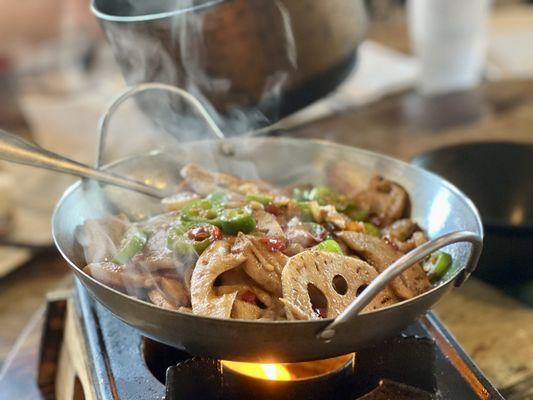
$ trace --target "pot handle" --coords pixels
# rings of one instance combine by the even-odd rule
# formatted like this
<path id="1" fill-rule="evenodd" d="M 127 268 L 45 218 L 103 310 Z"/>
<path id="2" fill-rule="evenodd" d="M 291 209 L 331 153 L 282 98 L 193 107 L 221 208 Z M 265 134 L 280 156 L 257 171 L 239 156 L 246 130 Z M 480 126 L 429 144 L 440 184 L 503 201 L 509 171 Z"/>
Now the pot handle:
<path id="1" fill-rule="evenodd" d="M 473 246 L 466 267 L 457 274 L 455 278 L 455 286 L 460 286 L 469 276 L 475 269 L 481 253 L 483 245 L 482 237 L 475 233 L 467 231 L 457 231 L 445 234 L 435 239 L 429 241 L 416 248 L 398 259 L 378 275 L 349 306 L 321 331 L 317 335 L 318 339 L 326 342 L 330 342 L 336 334 L 341 325 L 356 317 L 367 304 L 384 288 L 395 278 L 418 262 L 437 250 L 448 245 L 460 242 L 469 242 Z"/>
<path id="2" fill-rule="evenodd" d="M 184 90 L 178 87 L 162 83 L 157 83 L 142 83 L 129 87 L 115 98 L 111 102 L 100 118 L 97 133 L 97 153 L 95 166 L 98 170 L 102 166 L 109 123 L 111 118 L 120 105 L 130 98 L 139 93 L 153 90 L 166 91 L 177 95 L 188 102 L 206 122 L 209 127 L 217 138 L 224 140 L 225 136 L 205 108 L 196 97 Z"/>

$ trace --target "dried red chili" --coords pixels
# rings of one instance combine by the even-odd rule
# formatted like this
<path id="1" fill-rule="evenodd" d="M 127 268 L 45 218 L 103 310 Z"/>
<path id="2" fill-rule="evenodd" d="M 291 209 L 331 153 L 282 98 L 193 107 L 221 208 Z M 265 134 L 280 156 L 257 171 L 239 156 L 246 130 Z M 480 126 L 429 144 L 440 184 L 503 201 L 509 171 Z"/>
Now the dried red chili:
<path id="1" fill-rule="evenodd" d="M 275 252 L 280 251 L 285 248 L 285 243 L 283 239 L 276 237 L 270 237 L 269 236 L 261 238 L 261 241 L 270 252 Z"/>
<path id="2" fill-rule="evenodd" d="M 187 233 L 188 237 L 193 240 L 197 241 L 201 241 L 210 238 L 210 237 L 215 240 L 218 240 L 222 238 L 222 234 L 221 229 L 217 227 L 212 225 L 206 226 L 201 226 L 190 229 Z"/>
<path id="3" fill-rule="evenodd" d="M 255 304 L 257 300 L 257 298 L 256 294 L 249 290 L 246 291 L 240 295 L 240 299 L 243 301 L 253 304 Z"/>
<path id="4" fill-rule="evenodd" d="M 222 230 L 219 228 L 215 226 L 213 226 L 212 229 L 212 237 L 216 240 L 220 240 L 222 237 Z"/>

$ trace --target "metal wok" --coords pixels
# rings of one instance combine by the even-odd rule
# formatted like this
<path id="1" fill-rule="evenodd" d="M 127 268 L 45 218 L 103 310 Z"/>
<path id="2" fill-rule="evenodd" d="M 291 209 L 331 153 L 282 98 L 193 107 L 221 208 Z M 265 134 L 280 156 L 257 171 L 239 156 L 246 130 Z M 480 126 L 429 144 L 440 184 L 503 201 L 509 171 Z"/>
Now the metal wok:
<path id="1" fill-rule="evenodd" d="M 92 181 L 79 182 L 70 187 L 59 202 L 53 216 L 53 236 L 58 249 L 69 263 L 76 275 L 96 299 L 126 323 L 135 327 L 148 337 L 194 354 L 232 360 L 292 362 L 324 358 L 352 352 L 395 335 L 427 310 L 450 289 L 461 284 L 475 267 L 481 246 L 482 226 L 476 207 L 461 192 L 438 176 L 389 157 L 354 148 L 318 141 L 277 138 L 239 138 L 230 140 L 211 140 L 187 143 L 166 152 L 155 152 L 122 160 L 109 165 L 105 169 L 162 188 L 172 188 L 180 182 L 178 171 L 185 163 L 194 162 L 211 169 L 247 177 L 259 177 L 282 185 L 298 182 L 327 182 L 325 169 L 329 164 L 342 161 L 357 171 L 354 179 L 363 183 L 376 173 L 401 183 L 410 194 L 412 203 L 412 217 L 434 238 L 456 231 L 467 231 L 467 233 L 453 233 L 429 245 L 426 254 L 448 243 L 466 240 L 472 243 L 457 243 L 447 247 L 454 260 L 453 266 L 446 276 L 431 290 L 415 298 L 390 307 L 358 315 L 358 310 L 351 307 L 332 324 L 332 320 L 306 321 L 272 321 L 259 322 L 210 318 L 166 310 L 107 287 L 80 270 L 85 264 L 82 250 L 75 240 L 75 232 L 84 220 L 124 212 L 132 218 L 139 218 L 161 211 L 158 200 L 116 187 L 102 186 Z M 380 277 L 358 297 L 370 296 L 372 287 Z"/>

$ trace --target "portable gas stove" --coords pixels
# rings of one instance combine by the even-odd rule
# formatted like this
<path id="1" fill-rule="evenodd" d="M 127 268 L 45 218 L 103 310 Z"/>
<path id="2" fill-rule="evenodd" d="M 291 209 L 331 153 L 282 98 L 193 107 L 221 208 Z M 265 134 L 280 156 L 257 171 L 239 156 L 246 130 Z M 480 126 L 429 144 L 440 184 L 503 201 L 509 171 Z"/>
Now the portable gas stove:
<path id="1" fill-rule="evenodd" d="M 168 400 L 217 399 L 365 399 L 423 400 L 430 399 L 503 399 L 431 312 L 403 332 L 400 336 L 374 347 L 352 354 L 318 362 L 291 364 L 264 364 L 236 363 L 197 357 L 141 336 L 138 331 L 122 322 L 90 297 L 84 287 L 78 282 L 70 299 L 49 304 L 41 348 L 41 359 L 39 373 L 39 386 L 45 398 L 69 399 L 133 400 L 162 399 Z"/>

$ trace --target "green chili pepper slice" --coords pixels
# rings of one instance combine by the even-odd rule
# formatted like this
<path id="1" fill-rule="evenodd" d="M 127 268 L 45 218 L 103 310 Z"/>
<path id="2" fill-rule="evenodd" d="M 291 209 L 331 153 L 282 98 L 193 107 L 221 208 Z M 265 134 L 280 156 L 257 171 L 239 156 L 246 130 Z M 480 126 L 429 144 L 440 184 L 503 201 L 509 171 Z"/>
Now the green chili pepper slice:
<path id="1" fill-rule="evenodd" d="M 253 201 L 266 205 L 271 204 L 273 201 L 273 197 L 268 195 L 258 194 L 249 194 L 247 195 L 246 196 L 246 201 L 250 202 Z"/>
<path id="2" fill-rule="evenodd" d="M 182 256 L 190 255 L 193 251 L 198 255 L 204 252 L 210 244 L 217 240 L 221 239 L 222 235 L 220 229 L 213 225 L 206 223 L 199 223 L 193 224 L 183 222 L 171 228 L 167 237 L 167 248 Z"/>
<path id="3" fill-rule="evenodd" d="M 200 199 L 202 200 L 197 200 L 184 207 L 180 215 L 183 221 L 196 222 L 210 222 L 218 217 L 219 212 L 213 206 L 213 202 L 207 199 Z"/>
<path id="4" fill-rule="evenodd" d="M 294 188 L 293 191 L 292 196 L 295 200 L 303 202 L 304 201 L 308 201 L 309 199 L 309 191 L 304 189 L 296 188 Z"/>
<path id="5" fill-rule="evenodd" d="M 371 223 L 365 222 L 363 222 L 364 229 L 366 234 L 377 237 L 381 237 L 381 230 L 376 226 Z"/>
<path id="6" fill-rule="evenodd" d="M 299 201 L 298 203 L 298 207 L 300 211 L 300 217 L 301 221 L 306 222 L 310 222 L 314 221 L 314 220 L 309 203 L 310 202 L 303 202 Z"/>
<path id="7" fill-rule="evenodd" d="M 347 200 L 344 195 L 339 196 L 335 205 L 337 211 L 343 213 L 349 217 L 353 220 L 358 221 L 366 221 L 368 218 L 368 212 L 364 211 L 365 210 L 360 210 L 356 204 L 352 202 Z"/>
<path id="8" fill-rule="evenodd" d="M 207 239 L 200 241 L 195 241 L 184 238 L 181 239 L 173 242 L 171 250 L 175 252 L 178 256 L 183 257 L 187 257 L 193 255 L 201 255 L 214 240 Z"/>
<path id="9" fill-rule="evenodd" d="M 451 255 L 445 252 L 439 252 L 432 253 L 429 259 L 424 265 L 424 270 L 426 270 L 429 279 L 431 283 L 433 283 L 441 279 L 446 273 L 452 265 L 452 259 Z"/>
<path id="10" fill-rule="evenodd" d="M 332 189 L 326 186 L 317 186 L 312 189 L 308 192 L 307 200 L 313 201 L 317 201 L 318 203 L 322 205 L 332 201 L 335 197 L 335 194 Z"/>
<path id="11" fill-rule="evenodd" d="M 225 234 L 235 235 L 240 232 L 249 233 L 255 229 L 256 223 L 250 212 L 242 208 L 238 208 L 236 209 L 228 210 L 221 214 L 219 219 L 220 227 Z"/>
<path id="12" fill-rule="evenodd" d="M 126 232 L 125 236 L 121 242 L 117 252 L 112 260 L 113 263 L 121 265 L 125 264 L 128 261 L 137 253 L 143 249 L 147 241 L 147 234 L 141 230 L 137 227 L 133 226 Z"/>
<path id="13" fill-rule="evenodd" d="M 183 241 L 183 236 L 194 223 L 189 222 L 185 222 L 183 221 L 171 227 L 168 232 L 166 245 L 169 250 L 174 250 L 177 243 Z"/>
<path id="14" fill-rule="evenodd" d="M 342 248 L 340 247 L 339 243 L 332 239 L 327 239 L 313 247 L 314 250 L 320 251 L 337 253 L 339 254 L 343 254 Z"/>
<path id="15" fill-rule="evenodd" d="M 208 200 L 212 202 L 213 204 L 218 205 L 224 204 L 228 201 L 230 197 L 229 197 L 228 193 L 222 191 L 218 191 L 216 192 L 211 193 L 205 198 Z"/>
<path id="16" fill-rule="evenodd" d="M 369 215 L 367 211 L 355 209 L 345 213 L 351 218 L 351 219 L 356 221 L 360 221 L 362 222 L 367 220 Z"/>
<path id="17" fill-rule="evenodd" d="M 183 239 L 184 240 L 180 240 L 173 242 L 171 251 L 172 250 L 179 257 L 188 257 L 198 255 L 198 253 L 195 248 L 194 243 L 194 242 L 189 240 Z"/>

